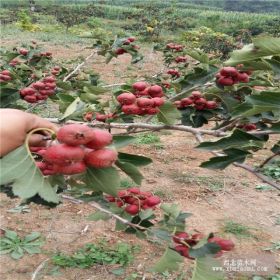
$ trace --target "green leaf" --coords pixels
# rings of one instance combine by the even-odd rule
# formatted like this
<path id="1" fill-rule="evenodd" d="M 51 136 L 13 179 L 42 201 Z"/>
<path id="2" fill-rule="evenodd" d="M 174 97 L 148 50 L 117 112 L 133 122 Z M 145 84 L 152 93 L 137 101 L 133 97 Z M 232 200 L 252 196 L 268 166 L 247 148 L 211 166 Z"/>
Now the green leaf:
<path id="1" fill-rule="evenodd" d="M 264 57 L 275 55 L 280 55 L 280 38 L 266 37 L 260 37 L 253 39 L 253 44 L 245 45 L 241 50 L 237 50 L 232 53 L 231 58 L 227 61 L 226 61 L 225 65 L 235 65 L 254 60 Z"/>
<path id="2" fill-rule="evenodd" d="M 167 248 L 164 254 L 160 259 L 155 265 L 152 269 L 152 271 L 158 272 L 161 273 L 167 271 L 171 271 L 178 270 L 179 268 L 180 263 L 183 263 L 184 258 L 178 253 L 175 251 L 169 248 Z"/>
<path id="3" fill-rule="evenodd" d="M 204 142 L 197 146 L 197 148 L 207 150 L 219 150 L 233 148 L 242 148 L 242 146 L 246 145 L 247 147 L 248 143 L 253 143 L 251 144 L 256 145 L 259 141 L 260 143 L 260 138 L 245 132 L 239 129 L 235 129 L 232 134 L 228 137 L 223 138 L 215 142 Z"/>
<path id="4" fill-rule="evenodd" d="M 108 147 L 114 147 L 115 149 L 119 149 L 124 147 L 130 144 L 135 142 L 136 140 L 137 139 L 131 136 L 113 136 L 113 143 Z"/>
<path id="5" fill-rule="evenodd" d="M 112 195 L 115 196 L 117 195 L 117 189 L 119 188 L 120 184 L 120 178 L 116 168 L 112 167 L 99 169 L 94 168 L 90 167 L 92 168 L 87 168 L 87 171 L 85 177 L 85 181 L 88 187 L 90 187 L 94 189 L 95 190 L 104 192 Z"/>
<path id="6" fill-rule="evenodd" d="M 16 260 L 21 259 L 19 258 L 23 257 L 24 253 L 22 249 L 23 248 L 17 247 L 16 250 L 15 250 L 11 253 L 11 257 Z"/>
<path id="7" fill-rule="evenodd" d="M 33 241 L 40 237 L 42 235 L 38 232 L 32 232 L 32 233 L 26 236 L 25 235 L 24 242 L 28 242 Z"/>
<path id="8" fill-rule="evenodd" d="M 58 203 L 59 199 L 56 193 L 50 184 L 47 178 L 43 176 L 36 166 L 35 163 L 27 151 L 26 146 L 21 146 L 7 155 L 0 159 L 1 171 L 0 185 L 12 183 L 12 189 L 14 194 L 24 199 L 32 197 L 38 193 L 45 201 L 51 202 Z"/>
<path id="9" fill-rule="evenodd" d="M 271 149 L 271 151 L 275 154 L 280 154 L 280 141 L 277 141 L 279 142 L 275 144 Z"/>
<path id="10" fill-rule="evenodd" d="M 107 89 L 102 87 L 96 86 L 88 85 L 83 87 L 84 92 L 95 95 L 97 95 L 105 93 L 109 90 Z"/>
<path id="11" fill-rule="evenodd" d="M 58 96 L 60 100 L 64 102 L 68 102 L 70 103 L 74 101 L 75 99 L 76 98 L 71 95 L 67 94 L 60 93 L 56 96 Z"/>
<path id="12" fill-rule="evenodd" d="M 130 163 L 120 161 L 119 159 L 115 164 L 125 173 L 137 184 L 140 185 L 144 177 L 143 176 L 139 171 L 136 166 Z"/>
<path id="13" fill-rule="evenodd" d="M 190 56 L 196 60 L 202 63 L 208 64 L 209 62 L 209 58 L 207 54 L 201 51 L 194 50 L 190 50 L 186 53 Z"/>
<path id="14" fill-rule="evenodd" d="M 57 81 L 56 82 L 57 87 L 62 89 L 65 90 L 71 90 L 72 88 L 72 86 L 70 82 L 64 82 L 59 80 Z"/>
<path id="15" fill-rule="evenodd" d="M 152 163 L 152 159 L 151 159 L 147 157 L 137 155 L 129 154 L 120 152 L 119 151 L 118 156 L 119 161 L 123 162 L 130 163 L 136 166 L 144 166 L 149 164 Z"/>
<path id="16" fill-rule="evenodd" d="M 161 207 L 160 207 L 164 212 L 166 214 L 170 216 L 175 219 L 180 215 L 181 211 L 180 206 L 179 206 L 175 204 L 170 204 L 164 203 L 166 204 L 161 204 Z"/>
<path id="17" fill-rule="evenodd" d="M 141 219 L 142 220 L 148 219 L 149 218 L 153 216 L 154 214 L 153 210 L 152 209 L 148 209 L 144 211 L 141 211 L 139 215 L 139 216 Z"/>
<path id="18" fill-rule="evenodd" d="M 5 230 L 5 237 L 10 238 L 8 239 L 14 240 L 18 239 L 18 236 L 16 232 L 8 230 Z"/>
<path id="19" fill-rule="evenodd" d="M 81 101 L 81 100 L 78 96 L 67 108 L 64 113 L 61 119 L 59 120 L 61 121 L 67 118 L 75 116 L 81 114 L 85 107 L 85 103 Z"/>
<path id="20" fill-rule="evenodd" d="M 32 254 L 37 254 L 41 253 L 41 249 L 37 246 L 28 246 L 30 247 L 24 246 L 23 248 L 27 253 Z"/>
<path id="21" fill-rule="evenodd" d="M 270 130 L 273 131 L 280 132 L 280 122 L 279 122 L 272 124 Z"/>
<path id="22" fill-rule="evenodd" d="M 246 117 L 252 116 L 263 112 L 273 112 L 279 114 L 280 114 L 280 92 L 279 90 L 277 91 L 262 91 L 261 93 L 255 94 L 248 96 L 246 96 L 245 101 L 245 102 L 235 108 L 232 114 L 233 117 L 237 117 L 241 115 L 241 116 Z"/>
<path id="23" fill-rule="evenodd" d="M 200 166 L 200 167 L 212 169 L 223 169 L 227 167 L 229 165 L 235 162 L 241 163 L 245 161 L 246 157 L 250 154 L 249 152 L 237 149 L 232 149 L 234 148 L 230 149 L 224 150 L 225 156 L 220 156 L 214 157 L 207 161 L 202 163 Z"/>
<path id="24" fill-rule="evenodd" d="M 196 259 L 195 266 L 191 280 L 224 280 L 225 278 L 223 272 L 219 271 L 219 269 L 223 269 L 221 263 L 220 265 L 218 261 L 211 257 L 203 257 L 205 258 L 200 258 Z"/>
<path id="25" fill-rule="evenodd" d="M 180 118 L 180 113 L 174 105 L 170 102 L 166 102 L 161 106 L 159 108 L 160 112 L 158 114 L 157 113 L 158 121 L 168 125 L 170 125 L 174 124 L 177 119 Z"/>
<path id="26" fill-rule="evenodd" d="M 218 253 L 221 249 L 221 247 L 215 243 L 207 243 L 202 246 L 198 248 L 190 248 L 189 251 L 189 255 L 194 258 L 198 258 L 205 257 L 205 256 L 210 254 L 214 254 Z"/>
<path id="27" fill-rule="evenodd" d="M 106 220 L 110 219 L 110 216 L 106 213 L 99 211 L 98 211 L 94 213 L 89 215 L 87 218 L 89 220 L 93 221 Z"/>
<path id="28" fill-rule="evenodd" d="M 120 267 L 121 268 L 112 269 L 110 272 L 115 275 L 120 276 L 124 274 L 125 272 L 124 268 Z"/>

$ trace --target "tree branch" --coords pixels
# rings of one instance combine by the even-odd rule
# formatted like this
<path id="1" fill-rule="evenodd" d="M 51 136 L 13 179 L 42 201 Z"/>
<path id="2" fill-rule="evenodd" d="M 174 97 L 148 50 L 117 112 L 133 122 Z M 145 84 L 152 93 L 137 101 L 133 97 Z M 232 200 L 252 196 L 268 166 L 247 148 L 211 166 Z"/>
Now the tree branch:
<path id="1" fill-rule="evenodd" d="M 264 167 L 264 165 L 265 165 L 271 160 L 275 157 L 280 155 L 280 153 L 277 153 L 272 155 L 266 159 L 260 164 L 258 168 L 260 169 Z"/>

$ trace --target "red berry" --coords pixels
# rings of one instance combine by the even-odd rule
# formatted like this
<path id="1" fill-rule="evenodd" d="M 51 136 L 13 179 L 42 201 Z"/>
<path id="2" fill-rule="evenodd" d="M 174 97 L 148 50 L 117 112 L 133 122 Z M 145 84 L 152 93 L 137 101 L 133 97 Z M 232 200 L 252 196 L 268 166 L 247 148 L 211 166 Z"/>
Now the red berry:
<path id="1" fill-rule="evenodd" d="M 4 70 L 0 72 L 2 73 L 0 74 L 10 76 L 11 74 L 12 73 L 8 70 Z"/>
<path id="2" fill-rule="evenodd" d="M 236 68 L 232 67 L 223 67 L 220 71 L 221 76 L 223 76 L 228 77 L 228 76 L 232 77 L 236 77 L 238 76 L 238 72 Z"/>
<path id="3" fill-rule="evenodd" d="M 131 215 L 133 215 L 133 216 L 139 213 L 139 209 L 140 210 L 138 206 L 136 205 L 129 205 L 125 207 L 125 211 Z"/>
<path id="4" fill-rule="evenodd" d="M 122 191 L 118 191 L 118 195 L 117 193 L 118 197 L 120 197 L 121 198 L 127 196 L 128 194 L 128 192 L 124 190 L 120 190 Z"/>
<path id="5" fill-rule="evenodd" d="M 57 173 L 63 174 L 66 175 L 70 175 L 82 173 L 86 171 L 86 166 L 84 162 L 82 161 L 80 162 L 75 162 L 69 165 L 55 165 L 53 166 L 53 170 Z"/>
<path id="6" fill-rule="evenodd" d="M 157 85 L 152 85 L 154 86 L 150 86 L 148 90 L 148 94 L 152 97 L 157 97 L 160 93 L 161 95 L 163 91 L 161 86 Z"/>
<path id="7" fill-rule="evenodd" d="M 247 73 L 239 73 L 237 78 L 238 80 L 239 81 L 244 83 L 248 83 L 249 81 L 249 77 Z"/>
<path id="8" fill-rule="evenodd" d="M 47 148 L 44 157 L 45 160 L 51 163 L 58 164 L 69 164 L 69 163 L 82 161 L 85 155 L 85 154 L 84 150 L 80 147 L 76 146 L 71 146 L 64 144 L 57 144 L 59 145 L 52 146 Z"/>
<path id="9" fill-rule="evenodd" d="M 117 99 L 118 102 L 123 105 L 129 105 L 133 104 L 136 100 L 136 96 L 134 94 L 126 92 L 127 93 L 123 93 L 118 96 Z"/>
<path id="10" fill-rule="evenodd" d="M 195 104 L 199 106 L 204 105 L 206 104 L 207 100 L 203 98 L 197 98 L 199 99 L 195 99 L 194 102 Z"/>
<path id="11" fill-rule="evenodd" d="M 194 106 L 196 110 L 204 110 L 205 108 L 205 104 L 200 104 L 202 105 L 196 105 Z"/>
<path id="12" fill-rule="evenodd" d="M 105 122 L 107 119 L 107 115 L 106 114 L 102 114 L 96 113 L 96 120 L 101 122 Z"/>
<path id="13" fill-rule="evenodd" d="M 233 242 L 230 240 L 223 239 L 219 237 L 213 237 L 209 239 L 208 240 L 209 243 L 214 243 L 218 244 L 221 248 L 221 250 L 226 251 L 231 251 L 234 247 L 235 246 Z"/>
<path id="14" fill-rule="evenodd" d="M 23 48 L 19 50 L 19 52 L 20 54 L 25 56 L 26 55 L 27 55 L 29 51 L 26 49 Z"/>
<path id="15" fill-rule="evenodd" d="M 120 207 L 124 206 L 124 202 L 120 200 L 117 200 L 116 203 L 117 206 Z"/>
<path id="16" fill-rule="evenodd" d="M 32 95 L 36 94 L 37 91 L 33 88 L 29 87 L 25 88 L 24 88 L 20 90 L 20 94 L 21 96 Z"/>
<path id="17" fill-rule="evenodd" d="M 183 245 L 177 245 L 174 249 L 181 255 L 185 257 L 193 260 L 195 258 L 190 257 L 189 254 L 189 248 Z"/>
<path id="18" fill-rule="evenodd" d="M 38 101 L 36 96 L 32 95 L 27 95 L 26 97 L 25 95 L 23 99 L 27 102 L 30 103 L 36 103 Z"/>
<path id="19" fill-rule="evenodd" d="M 12 79 L 11 76 L 2 74 L 0 74 L 0 79 L 4 80 L 5 81 L 10 81 Z"/>
<path id="20" fill-rule="evenodd" d="M 182 242 L 183 241 L 186 239 L 190 238 L 189 237 L 189 234 L 185 232 L 179 232 L 174 235 L 176 236 L 173 236 L 173 240 L 176 244 L 177 243 L 181 244 Z M 181 239 L 185 239 L 183 240 Z"/>
<path id="21" fill-rule="evenodd" d="M 122 48 L 119 48 L 115 50 L 115 54 L 117 55 L 121 55 L 127 52 L 126 50 Z"/>
<path id="22" fill-rule="evenodd" d="M 198 99 L 203 97 L 202 93 L 199 91 L 194 91 L 191 93 L 191 97 L 194 99 Z"/>
<path id="23" fill-rule="evenodd" d="M 43 80 L 44 82 L 49 83 L 54 83 L 56 81 L 55 77 L 51 76 L 47 76 L 49 77 L 45 77 Z"/>
<path id="24" fill-rule="evenodd" d="M 53 70 L 57 71 L 60 71 L 61 70 L 60 66 L 55 66 L 54 65 Z"/>
<path id="25" fill-rule="evenodd" d="M 205 105 L 205 108 L 208 109 L 216 109 L 218 105 L 217 104 L 215 101 L 207 101 Z"/>
<path id="26" fill-rule="evenodd" d="M 218 84 L 225 86 L 232 86 L 234 83 L 233 79 L 229 77 L 230 78 L 227 78 L 222 76 L 222 77 L 218 79 Z"/>
<path id="27" fill-rule="evenodd" d="M 46 52 L 46 56 L 50 57 L 51 55 L 52 57 L 52 53 L 50 52 Z"/>
<path id="28" fill-rule="evenodd" d="M 127 40 L 130 42 L 134 42 L 136 40 L 135 37 L 129 37 Z"/>
<path id="29" fill-rule="evenodd" d="M 179 101 L 181 106 L 184 107 L 186 107 L 192 104 L 193 104 L 193 100 L 190 98 L 184 98 L 180 101 Z"/>
<path id="30" fill-rule="evenodd" d="M 152 115 L 158 114 L 160 112 L 159 108 L 155 107 L 157 108 L 147 108 L 147 114 Z"/>
<path id="31" fill-rule="evenodd" d="M 91 121 L 93 117 L 93 112 L 88 112 L 86 113 L 85 113 L 83 117 L 84 121 Z"/>
<path id="32" fill-rule="evenodd" d="M 32 83 L 32 87 L 39 90 L 40 89 L 45 89 L 45 84 L 43 82 L 37 81 L 39 82 Z"/>
<path id="33" fill-rule="evenodd" d="M 152 196 L 148 198 L 147 198 L 145 202 L 145 204 L 146 204 L 151 207 L 155 206 L 159 204 L 160 204 L 161 200 L 158 196 Z"/>
<path id="34" fill-rule="evenodd" d="M 140 109 L 136 104 L 132 104 L 130 105 L 123 105 L 122 108 L 122 112 L 128 115 L 136 115 L 140 113 Z"/>
<path id="35" fill-rule="evenodd" d="M 127 190 L 127 191 L 133 194 L 140 194 L 140 189 L 138 188 L 130 188 L 128 189 Z"/>
<path id="36" fill-rule="evenodd" d="M 60 72 L 56 70 L 52 70 L 51 73 L 53 75 L 57 76 L 59 73 Z"/>
<path id="37" fill-rule="evenodd" d="M 247 131 L 249 131 L 257 129 L 257 126 L 254 124 L 246 124 L 245 126 L 244 124 L 244 129 Z"/>
<path id="38" fill-rule="evenodd" d="M 111 167 L 115 161 L 116 161 L 118 156 L 117 152 L 109 149 L 101 149 L 99 150 L 93 151 L 87 154 L 85 158 L 85 161 L 88 166 L 91 166 L 95 168 L 102 168 Z"/>
<path id="39" fill-rule="evenodd" d="M 142 81 L 138 82 L 137 82 L 132 85 L 133 89 L 138 91 L 142 91 L 145 90 L 145 89 L 147 86 L 146 82 L 140 82 Z"/>
<path id="40" fill-rule="evenodd" d="M 107 201 L 111 202 L 115 202 L 116 200 L 116 198 L 110 195 L 106 195 L 105 198 Z"/>
<path id="41" fill-rule="evenodd" d="M 57 140 L 62 143 L 75 146 L 84 145 L 90 142 L 91 141 L 93 141 L 96 136 L 93 129 L 92 129 L 87 126 L 79 124 L 70 124 L 62 127 L 58 130 L 57 135 Z"/>
<path id="42" fill-rule="evenodd" d="M 153 106 L 154 104 L 153 100 L 148 98 L 138 98 L 137 101 L 137 105 L 141 108 L 149 108 Z"/>
<path id="43" fill-rule="evenodd" d="M 55 89 L 56 87 L 56 83 L 45 83 L 45 88 L 48 89 Z"/>
<path id="44" fill-rule="evenodd" d="M 182 109 L 183 107 L 181 103 L 181 101 L 175 101 L 174 104 L 178 109 Z"/>
<path id="45" fill-rule="evenodd" d="M 165 102 L 163 98 L 157 97 L 155 97 L 151 99 L 153 101 L 154 105 L 152 106 L 158 107 L 162 106 L 164 103 Z"/>
<path id="46" fill-rule="evenodd" d="M 94 132 L 92 133 L 91 134 L 91 138 L 92 140 L 90 142 L 86 143 L 86 147 L 92 149 L 101 149 L 111 144 L 113 140 L 113 139 L 112 135 L 108 132 L 104 130 L 96 129 L 92 129 L 90 130 Z"/>

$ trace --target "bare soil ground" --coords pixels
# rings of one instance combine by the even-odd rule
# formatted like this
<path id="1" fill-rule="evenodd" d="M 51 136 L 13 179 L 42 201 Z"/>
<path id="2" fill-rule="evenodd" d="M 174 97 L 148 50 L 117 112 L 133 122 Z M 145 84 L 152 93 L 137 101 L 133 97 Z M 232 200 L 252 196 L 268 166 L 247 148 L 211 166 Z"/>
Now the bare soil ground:
<path id="1" fill-rule="evenodd" d="M 135 145 L 128 147 L 125 151 L 148 156 L 153 159 L 153 164 L 142 169 L 145 179 L 142 186 L 144 190 L 155 192 L 162 196 L 163 201 L 180 205 L 186 211 L 192 213 L 191 217 L 187 219 L 188 230 L 197 230 L 204 233 L 214 232 L 231 239 L 235 242 L 236 248 L 233 252 L 226 254 L 225 258 L 236 258 L 258 256 L 268 257 L 272 255 L 279 266 L 279 252 L 270 252 L 262 250 L 271 246 L 271 242 L 279 241 L 279 234 L 280 198 L 277 190 L 259 191 L 255 189 L 256 185 L 262 184 L 257 178 L 243 170 L 235 167 L 230 167 L 223 171 L 216 171 L 199 168 L 200 163 L 210 157 L 208 153 L 194 149 L 195 143 L 194 139 L 191 135 L 180 132 L 173 132 L 172 134 L 160 133 L 161 146 L 151 145 Z M 111 267 L 95 266 L 89 269 L 60 269 L 60 275 L 51 275 L 46 271 L 37 279 L 72 280 L 83 280 L 124 279 L 132 273 L 138 273 L 140 279 L 177 279 L 176 274 L 165 276 L 152 274 L 146 270 L 159 258 L 163 250 L 153 244 L 114 230 L 114 221 L 106 222 L 90 222 L 85 218 L 95 210 L 88 205 L 75 205 L 67 201 L 53 209 L 43 206 L 30 204 L 31 213 L 22 214 L 5 212 L 20 203 L 18 199 L 11 200 L 1 193 L 1 227 L 17 231 L 21 236 L 34 231 L 41 232 L 45 237 L 44 253 L 31 256 L 27 255 L 19 261 L 12 260 L 7 256 L 0 256 L 0 278 L 4 280 L 24 280 L 31 279 L 31 275 L 41 262 L 57 251 L 68 253 L 73 252 L 87 243 L 93 243 L 103 238 L 113 244 L 120 241 L 125 241 L 131 244 L 140 244 L 141 252 L 136 257 L 134 263 L 127 268 L 126 275 L 119 277 L 112 275 L 109 271 Z M 129 62 L 129 57 L 125 55 L 105 66 L 102 58 L 95 59 L 90 66 L 101 74 L 102 79 L 108 83 L 117 83 L 146 74 L 155 74 L 162 66 L 160 57 L 149 50 L 145 50 L 147 55 L 144 62 L 137 66 L 130 67 Z M 227 221 L 233 221 L 247 226 L 251 234 L 248 238 L 224 232 L 224 226 Z M 55 58 L 64 59 L 80 55 L 78 47 L 73 45 L 68 48 L 49 46 Z M 189 272 L 192 266 L 192 261 L 186 261 L 184 269 L 187 273 L 184 279 L 189 279 Z M 228 279 L 253 279 L 236 274 L 228 275 Z M 257 157 L 264 158 L 266 154 L 258 154 Z M 85 56 L 87 51 L 82 51 Z M 82 233 L 87 226 L 87 231 Z"/>

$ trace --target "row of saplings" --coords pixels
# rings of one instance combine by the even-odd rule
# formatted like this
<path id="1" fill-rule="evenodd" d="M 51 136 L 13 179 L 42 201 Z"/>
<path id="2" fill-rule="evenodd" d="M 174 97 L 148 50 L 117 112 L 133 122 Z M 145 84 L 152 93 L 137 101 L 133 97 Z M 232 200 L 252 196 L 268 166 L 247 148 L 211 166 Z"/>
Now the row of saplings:
<path id="1" fill-rule="evenodd" d="M 54 141 L 50 147 L 32 147 L 29 149 L 42 157 L 42 161 L 36 162 L 38 167 L 45 176 L 57 174 L 71 175 L 85 172 L 87 167 L 104 168 L 112 166 L 117 159 L 117 151 L 105 147 L 112 143 L 112 136 L 109 132 L 97 129 L 93 129 L 87 126 L 79 124 L 69 124 L 60 128 L 57 133 L 57 139 L 59 143 Z M 105 198 L 109 203 L 114 203 L 119 207 L 124 209 L 124 211 L 133 216 L 138 215 L 141 210 L 154 209 L 161 203 L 161 199 L 150 192 L 145 192 L 136 187 L 124 190 L 120 190 L 116 197 L 107 194 Z M 190 235 L 184 232 L 178 232 L 172 237 L 175 244 L 174 248 L 178 253 L 187 258 L 193 259 L 189 254 L 189 248 L 195 246 L 204 236 L 200 233 Z M 221 256 L 223 251 L 229 251 L 234 248 L 234 244 L 231 240 L 227 240 L 217 237 L 208 238 L 208 242 L 214 242 L 220 246 L 220 250 L 215 257 Z"/>

